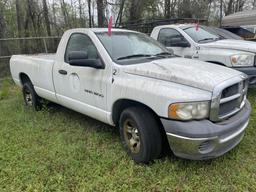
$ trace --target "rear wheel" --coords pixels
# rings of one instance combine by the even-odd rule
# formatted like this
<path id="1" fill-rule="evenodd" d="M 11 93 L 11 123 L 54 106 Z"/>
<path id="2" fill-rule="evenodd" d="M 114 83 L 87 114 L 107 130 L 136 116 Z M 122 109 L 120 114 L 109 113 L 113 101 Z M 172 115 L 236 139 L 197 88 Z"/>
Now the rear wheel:
<path id="1" fill-rule="evenodd" d="M 120 134 L 123 145 L 125 149 L 135 162 L 140 163 L 147 163 L 159 157 L 162 150 L 162 140 L 158 124 L 153 114 L 148 109 L 137 107 L 133 107 L 126 109 L 122 112 L 119 123 Z"/>
<path id="2" fill-rule="evenodd" d="M 38 111 L 41 110 L 42 106 L 40 102 L 40 98 L 39 97 L 36 93 L 32 84 L 33 83 L 27 82 L 25 83 L 24 83 L 22 91 L 23 93 L 24 101 L 26 106 L 32 107 L 36 110 Z"/>

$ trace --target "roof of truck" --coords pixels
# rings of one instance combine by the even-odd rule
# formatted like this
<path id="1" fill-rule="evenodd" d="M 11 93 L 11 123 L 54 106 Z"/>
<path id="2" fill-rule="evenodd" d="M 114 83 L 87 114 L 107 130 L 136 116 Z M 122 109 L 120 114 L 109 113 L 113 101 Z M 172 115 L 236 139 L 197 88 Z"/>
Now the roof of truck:
<path id="1" fill-rule="evenodd" d="M 69 31 L 75 32 L 78 31 L 89 30 L 93 32 L 108 32 L 108 28 L 77 28 L 68 30 Z M 118 32 L 116 31 L 123 32 L 137 32 L 135 31 L 129 30 L 116 28 L 112 28 L 112 32 Z"/>
<path id="2" fill-rule="evenodd" d="M 181 28 L 188 27 L 192 27 L 196 25 L 195 23 L 189 23 L 185 24 L 175 24 L 163 25 L 155 27 L 156 28 L 163 28 L 176 27 Z"/>

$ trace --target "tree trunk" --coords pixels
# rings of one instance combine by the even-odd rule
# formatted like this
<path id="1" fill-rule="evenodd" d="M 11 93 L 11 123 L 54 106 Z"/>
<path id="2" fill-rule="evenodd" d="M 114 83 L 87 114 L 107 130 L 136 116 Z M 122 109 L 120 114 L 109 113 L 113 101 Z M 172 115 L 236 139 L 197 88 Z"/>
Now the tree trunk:
<path id="1" fill-rule="evenodd" d="M 69 27 L 69 21 L 68 14 L 66 8 L 66 4 L 64 0 L 62 0 L 61 3 L 61 8 L 64 19 L 65 26 L 68 27 Z"/>
<path id="2" fill-rule="evenodd" d="M 59 30 L 57 23 L 56 12 L 55 4 L 55 0 L 53 0 L 52 5 L 52 10 L 53 20 L 53 24 L 55 28 L 55 30 L 57 34 L 58 37 L 60 33 Z"/>
<path id="3" fill-rule="evenodd" d="M 35 9 L 34 4 L 35 3 L 31 0 L 27 0 L 27 16 L 29 16 L 30 20 L 31 20 L 34 31 L 34 35 L 37 36 L 38 36 L 37 31 L 37 26 L 36 24 L 34 10 L 35 12 L 34 7 Z"/>
<path id="4" fill-rule="evenodd" d="M 22 18 L 21 11 L 20 0 L 16 0 L 16 18 L 18 33 L 18 37 L 21 37 L 22 35 Z"/>
<path id="5" fill-rule="evenodd" d="M 192 18 L 191 2 L 191 0 L 182 0 L 179 4 L 178 10 L 179 8 L 179 13 L 178 17 L 185 18 Z"/>
<path id="6" fill-rule="evenodd" d="M 4 15 L 3 11 L 5 10 L 3 10 L 4 8 L 3 6 L 0 1 L 0 39 L 5 37 L 4 32 L 5 34 L 5 26 Z M 0 56 L 4 56 L 5 55 L 4 50 L 4 42 L 0 41 Z M 3 49 L 3 53 L 2 51 Z"/>
<path id="7" fill-rule="evenodd" d="M 130 9 L 129 10 L 130 14 L 129 19 L 130 22 L 134 22 L 138 20 L 138 18 L 139 20 L 141 16 L 143 11 L 142 10 L 143 7 L 142 6 L 144 2 L 144 0 L 132 0 L 131 3 Z"/>
<path id="8" fill-rule="evenodd" d="M 115 27 L 120 26 L 122 23 L 123 12 L 125 1 L 126 0 L 121 0 L 120 8 L 118 14 L 115 24 Z"/>
<path id="9" fill-rule="evenodd" d="M 43 0 L 43 10 L 44 18 L 46 26 L 47 34 L 49 36 L 51 36 L 51 30 L 49 17 L 47 4 L 46 0 Z"/>
<path id="10" fill-rule="evenodd" d="M 88 6 L 89 20 L 89 26 L 91 29 L 92 25 L 92 19 L 91 6 L 91 0 L 87 0 Z"/>
<path id="11" fill-rule="evenodd" d="M 92 20 L 92 27 L 96 26 L 95 25 L 94 14 L 95 16 L 95 1 L 92 1 L 92 10 L 91 8 L 92 12 L 91 18 Z"/>
<path id="12" fill-rule="evenodd" d="M 171 11 L 171 6 L 170 8 L 171 3 L 170 0 L 165 0 L 165 18 L 170 18 L 171 14 L 170 9 Z"/>
<path id="13" fill-rule="evenodd" d="M 103 27 L 104 25 L 104 9 L 103 0 L 97 0 L 97 9 L 98 21 L 98 25 L 99 27 Z"/>
<path id="14" fill-rule="evenodd" d="M 84 23 L 85 25 L 83 17 L 82 8 L 81 0 L 78 0 L 79 8 L 79 17 L 80 23 L 80 27 L 84 27 Z"/>
<path id="15" fill-rule="evenodd" d="M 171 11 L 170 15 L 171 17 L 175 17 L 175 11 L 176 13 L 175 8 L 177 5 L 177 0 L 172 0 L 170 7 L 171 7 Z"/>
<path id="16" fill-rule="evenodd" d="M 5 24 L 4 13 L 4 8 L 2 4 L 1 3 L 0 1 L 0 39 L 5 37 L 5 26 L 6 28 Z"/>
<path id="17" fill-rule="evenodd" d="M 232 13 L 233 11 L 233 5 L 234 1 L 233 0 L 229 0 L 227 8 L 225 15 L 228 15 Z"/>

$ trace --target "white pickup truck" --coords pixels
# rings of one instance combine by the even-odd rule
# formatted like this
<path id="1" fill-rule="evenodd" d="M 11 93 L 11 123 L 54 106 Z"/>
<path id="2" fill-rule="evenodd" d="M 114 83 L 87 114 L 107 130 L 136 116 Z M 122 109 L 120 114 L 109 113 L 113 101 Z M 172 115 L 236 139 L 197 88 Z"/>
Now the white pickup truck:
<path id="1" fill-rule="evenodd" d="M 224 67 L 203 62 L 174 56 L 171 52 L 155 40 L 141 33 L 114 28 L 110 37 L 107 29 L 74 29 L 65 32 L 60 42 L 56 55 L 13 55 L 10 61 L 11 74 L 14 80 L 22 89 L 26 105 L 40 109 L 40 102 L 41 98 L 54 102 L 111 125 L 119 127 L 122 142 L 126 150 L 135 162 L 146 163 L 160 157 L 165 149 L 170 147 L 174 154 L 180 157 L 191 159 L 207 159 L 219 156 L 234 148 L 242 139 L 249 120 L 251 107 L 246 98 L 248 83 L 247 76 L 241 72 Z"/>
<path id="2" fill-rule="evenodd" d="M 173 25 L 166 25 L 155 27 L 152 32 L 150 36 L 156 39 L 168 48 L 172 49 L 176 55 L 188 58 L 198 59 L 204 61 L 233 68 L 242 72 L 246 73 L 249 77 L 249 84 L 256 84 L 256 43 L 248 41 L 232 39 L 225 39 L 224 37 L 212 32 L 212 30 L 208 30 L 209 28 L 202 26 L 198 27 L 193 24 L 177 24 Z"/>

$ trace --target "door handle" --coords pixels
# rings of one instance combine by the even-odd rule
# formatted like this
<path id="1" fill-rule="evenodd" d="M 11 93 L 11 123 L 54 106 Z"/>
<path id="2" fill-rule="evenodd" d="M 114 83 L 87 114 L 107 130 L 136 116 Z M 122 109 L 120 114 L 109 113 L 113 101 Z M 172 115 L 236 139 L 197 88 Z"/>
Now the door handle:
<path id="1" fill-rule="evenodd" d="M 63 70 L 59 70 L 58 72 L 63 75 L 67 75 L 67 71 Z"/>
<path id="2" fill-rule="evenodd" d="M 184 55 L 184 58 L 192 59 L 192 56 L 190 55 Z"/>

